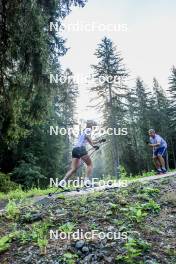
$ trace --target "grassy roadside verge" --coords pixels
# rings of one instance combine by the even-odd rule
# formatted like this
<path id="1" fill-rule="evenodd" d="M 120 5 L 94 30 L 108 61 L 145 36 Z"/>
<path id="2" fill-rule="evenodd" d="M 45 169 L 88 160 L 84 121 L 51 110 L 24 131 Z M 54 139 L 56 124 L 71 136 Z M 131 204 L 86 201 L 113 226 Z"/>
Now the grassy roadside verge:
<path id="1" fill-rule="evenodd" d="M 4 200 L 19 199 L 23 199 L 33 197 L 35 196 L 46 195 L 50 192 L 51 192 L 51 188 L 44 189 L 36 188 L 31 188 L 33 189 L 26 191 L 24 191 L 20 188 L 15 189 L 17 190 L 13 190 L 7 193 L 7 194 L 0 192 L 0 200 Z M 55 191 L 56 189 L 57 188 L 52 188 L 52 191 Z"/>
<path id="2" fill-rule="evenodd" d="M 20 187 L 7 193 L 0 192 L 0 201 L 3 200 L 10 200 L 14 199 L 19 200 L 27 198 L 31 198 L 35 196 L 39 196 L 46 195 L 51 192 L 54 192 L 57 188 L 55 187 L 51 188 L 49 187 L 45 189 L 35 188 L 25 191 L 23 190 Z M 144 178 L 146 177 L 153 176 L 156 174 L 155 171 L 150 171 L 152 172 L 145 172 L 141 175 L 132 176 L 128 176 L 124 173 L 122 172 L 120 180 L 123 181 L 131 182 L 136 180 L 140 178 Z M 115 178 L 111 177 L 104 177 L 103 181 L 115 180 Z M 168 172 L 173 172 L 176 170 L 171 170 Z"/>

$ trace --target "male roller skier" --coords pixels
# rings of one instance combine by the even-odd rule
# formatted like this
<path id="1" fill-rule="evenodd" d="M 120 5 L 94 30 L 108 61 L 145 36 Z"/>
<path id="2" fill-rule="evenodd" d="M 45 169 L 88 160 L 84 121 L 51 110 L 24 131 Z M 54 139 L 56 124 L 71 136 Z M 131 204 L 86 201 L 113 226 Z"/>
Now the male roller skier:
<path id="1" fill-rule="evenodd" d="M 166 169 L 164 157 L 166 155 L 167 149 L 167 144 L 166 142 L 160 135 L 156 134 L 155 130 L 154 129 L 150 129 L 148 132 L 148 133 L 150 137 L 150 143 L 149 141 L 148 145 L 153 148 L 153 158 L 154 164 L 157 170 L 158 175 L 159 174 L 166 173 L 167 170 Z"/>

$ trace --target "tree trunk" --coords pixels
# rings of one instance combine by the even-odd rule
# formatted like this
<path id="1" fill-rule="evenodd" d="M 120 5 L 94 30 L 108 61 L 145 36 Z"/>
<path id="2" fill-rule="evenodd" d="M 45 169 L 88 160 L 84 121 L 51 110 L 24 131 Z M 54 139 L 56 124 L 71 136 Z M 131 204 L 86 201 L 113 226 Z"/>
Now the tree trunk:
<path id="1" fill-rule="evenodd" d="M 119 159 L 118 146 L 116 138 L 113 132 L 112 139 L 112 150 L 113 158 L 114 170 L 114 174 L 117 179 L 120 177 L 119 166 Z M 109 98 L 110 114 L 110 121 L 112 128 L 115 128 L 116 126 L 114 113 L 113 108 L 112 95 L 111 84 L 109 84 Z"/>
<path id="2" fill-rule="evenodd" d="M 173 158 L 174 164 L 174 168 L 176 168 L 176 159 L 174 149 L 173 142 L 171 138 L 171 146 Z"/>

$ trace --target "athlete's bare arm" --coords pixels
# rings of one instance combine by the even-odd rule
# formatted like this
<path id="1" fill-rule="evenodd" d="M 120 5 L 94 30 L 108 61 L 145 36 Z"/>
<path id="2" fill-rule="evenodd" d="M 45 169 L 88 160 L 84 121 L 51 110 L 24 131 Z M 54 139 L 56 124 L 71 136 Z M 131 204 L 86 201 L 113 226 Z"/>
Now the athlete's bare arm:
<path id="1" fill-rule="evenodd" d="M 149 144 L 150 147 L 156 147 L 160 145 L 162 143 L 158 142 L 155 144 Z"/>
<path id="2" fill-rule="evenodd" d="M 93 146 L 101 141 L 97 140 L 92 140 L 90 136 L 86 136 L 86 138 L 88 142 L 91 146 Z"/>

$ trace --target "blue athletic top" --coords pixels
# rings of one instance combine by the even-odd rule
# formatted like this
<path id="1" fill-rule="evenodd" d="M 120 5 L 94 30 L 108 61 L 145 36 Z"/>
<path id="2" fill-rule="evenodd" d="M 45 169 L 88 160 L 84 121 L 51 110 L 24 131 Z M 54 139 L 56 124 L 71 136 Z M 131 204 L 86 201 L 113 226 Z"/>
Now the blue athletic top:
<path id="1" fill-rule="evenodd" d="M 160 145 L 156 147 L 155 148 L 155 149 L 162 148 L 162 147 L 167 148 L 167 143 L 166 142 L 160 135 L 156 134 L 155 135 L 154 139 L 153 137 L 150 137 L 150 142 L 151 144 L 155 144 L 160 143 Z"/>

